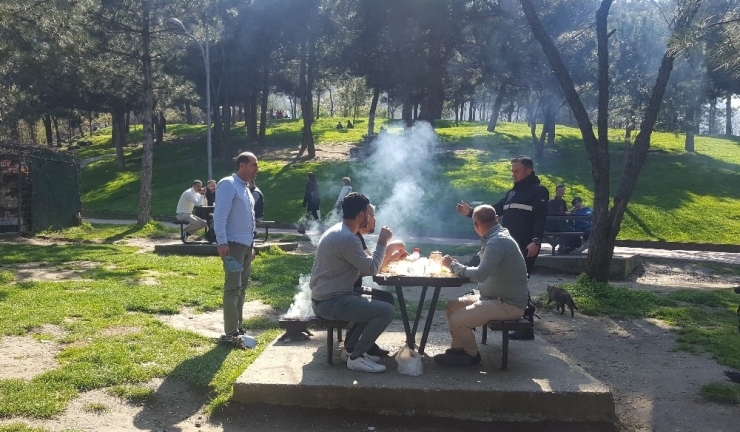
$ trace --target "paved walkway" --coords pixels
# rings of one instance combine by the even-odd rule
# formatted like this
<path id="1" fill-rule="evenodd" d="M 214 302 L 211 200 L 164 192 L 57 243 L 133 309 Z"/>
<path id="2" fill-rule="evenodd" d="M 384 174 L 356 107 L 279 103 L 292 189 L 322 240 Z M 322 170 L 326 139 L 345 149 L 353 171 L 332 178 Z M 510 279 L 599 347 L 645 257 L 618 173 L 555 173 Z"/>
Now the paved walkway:
<path id="1" fill-rule="evenodd" d="M 708 261 L 729 264 L 733 264 L 740 265 L 740 253 L 682 250 L 672 250 L 625 247 L 615 247 L 615 254 L 626 255 L 639 255 L 647 257 L 693 261 Z M 462 238 L 432 237 L 425 237 L 409 236 L 405 239 L 408 244 L 418 243 L 463 246 L 479 246 L 479 241 L 474 239 Z M 103 224 L 126 225 L 135 224 L 136 220 L 113 220 L 90 218 L 85 218 L 84 221 L 95 224 Z M 283 234 L 297 234 L 296 229 L 270 228 L 270 233 Z M 544 244 L 541 251 L 542 254 L 551 254 L 551 249 L 549 245 Z M 177 225 L 167 222 L 160 222 L 169 227 L 177 227 Z"/>

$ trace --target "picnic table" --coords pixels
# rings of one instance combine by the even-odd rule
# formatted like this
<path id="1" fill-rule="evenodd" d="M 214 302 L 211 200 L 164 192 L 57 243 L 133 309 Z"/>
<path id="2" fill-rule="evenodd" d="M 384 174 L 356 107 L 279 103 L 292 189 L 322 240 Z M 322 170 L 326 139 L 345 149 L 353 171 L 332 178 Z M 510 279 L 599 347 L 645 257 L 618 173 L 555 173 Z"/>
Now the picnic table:
<path id="1" fill-rule="evenodd" d="M 543 235 L 542 241 L 548 243 L 552 246 L 552 255 L 555 255 L 557 246 L 559 242 L 559 237 L 573 237 L 575 236 L 580 237 L 585 235 L 586 233 L 582 231 L 545 231 Z M 546 221 L 574 221 L 578 220 L 587 221 L 592 221 L 592 216 L 562 215 L 546 215 Z"/>
<path id="2" fill-rule="evenodd" d="M 430 286 L 434 289 L 425 324 L 420 341 L 418 352 L 423 355 L 428 337 L 437 303 L 439 299 L 440 292 L 443 287 L 459 287 L 466 283 L 470 282 L 469 278 L 459 277 L 454 275 L 448 276 L 422 276 L 388 275 L 379 274 L 373 277 L 373 281 L 380 285 L 395 287 L 400 309 L 408 347 L 414 350 L 416 343 L 416 335 L 423 308 L 427 290 Z M 422 287 L 417 310 L 412 327 L 408 314 L 407 307 L 403 293 L 403 289 L 407 287 L 418 287 Z"/>

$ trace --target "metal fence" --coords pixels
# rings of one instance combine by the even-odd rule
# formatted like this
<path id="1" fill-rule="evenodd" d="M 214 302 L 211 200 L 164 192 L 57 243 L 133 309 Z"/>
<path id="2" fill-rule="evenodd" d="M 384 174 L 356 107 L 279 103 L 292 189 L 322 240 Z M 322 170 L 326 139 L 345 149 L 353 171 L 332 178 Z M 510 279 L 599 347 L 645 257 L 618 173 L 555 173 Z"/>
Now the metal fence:
<path id="1" fill-rule="evenodd" d="M 81 207 L 80 192 L 80 166 L 74 155 L 44 147 L 4 141 L 0 143 L 0 232 L 13 232 L 34 233 L 50 229 L 60 229 L 80 224 Z"/>

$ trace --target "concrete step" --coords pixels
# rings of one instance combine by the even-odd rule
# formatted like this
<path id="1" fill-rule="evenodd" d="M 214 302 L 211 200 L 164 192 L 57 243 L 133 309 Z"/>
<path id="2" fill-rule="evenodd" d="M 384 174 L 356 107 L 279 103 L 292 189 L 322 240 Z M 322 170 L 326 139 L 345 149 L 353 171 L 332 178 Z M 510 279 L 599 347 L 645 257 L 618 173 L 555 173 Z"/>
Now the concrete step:
<path id="1" fill-rule="evenodd" d="M 535 268 L 548 268 L 570 273 L 582 273 L 586 271 L 587 252 L 580 253 L 582 254 L 554 255 L 541 253 L 538 257 L 535 263 Z M 624 279 L 630 274 L 641 264 L 642 260 L 640 254 L 628 253 L 614 253 L 611 263 L 609 273 L 610 279 Z"/>
<path id="2" fill-rule="evenodd" d="M 501 352 L 501 332 L 489 332 L 487 345 L 480 345 L 482 364 L 465 368 L 441 368 L 430 358 L 449 347 L 450 335 L 445 331 L 432 331 L 423 361 L 424 374 L 416 378 L 396 373 L 397 364 L 392 357 L 380 361 L 389 368 L 383 373 L 372 374 L 348 370 L 339 358 L 341 343 L 335 343 L 334 367 L 326 363 L 325 331 L 316 331 L 311 340 L 283 342 L 274 341 L 236 381 L 232 399 L 239 402 L 317 408 L 362 410 L 400 415 L 417 415 L 512 422 L 535 422 L 558 421 L 604 424 L 604 430 L 613 430 L 616 418 L 613 397 L 608 388 L 571 361 L 567 356 L 540 338 L 530 341 L 510 341 L 508 370 L 500 372 Z M 382 335 L 377 344 L 387 349 L 402 346 L 405 336 L 403 332 L 390 330 Z"/>

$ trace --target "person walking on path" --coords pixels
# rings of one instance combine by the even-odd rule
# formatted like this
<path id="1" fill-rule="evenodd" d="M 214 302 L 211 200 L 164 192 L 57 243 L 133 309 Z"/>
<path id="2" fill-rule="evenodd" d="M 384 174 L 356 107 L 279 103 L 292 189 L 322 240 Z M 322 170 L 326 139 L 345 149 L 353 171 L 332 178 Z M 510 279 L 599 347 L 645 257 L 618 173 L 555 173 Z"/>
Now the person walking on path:
<path id="1" fill-rule="evenodd" d="M 304 199 L 302 204 L 307 210 L 307 217 L 310 215 L 315 221 L 320 222 L 320 202 L 319 189 L 315 175 L 312 171 L 307 174 L 307 182 L 305 188 Z"/>
<path id="2" fill-rule="evenodd" d="M 352 190 L 351 181 L 350 177 L 344 177 L 342 180 L 342 187 L 339 194 L 336 202 L 335 203 L 334 207 L 336 211 L 341 211 L 341 207 L 344 199 Z"/>
<path id="3" fill-rule="evenodd" d="M 493 206 L 498 215 L 502 217 L 501 225 L 506 228 L 519 246 L 526 263 L 527 275 L 530 275 L 539 252 L 545 227 L 549 197 L 549 191 L 540 184 L 539 178 L 534 172 L 532 159 L 524 154 L 511 160 L 511 169 L 514 186 L 506 195 Z M 462 200 L 455 208 L 460 214 L 472 217 L 473 209 Z M 524 332 L 510 332 L 510 339 L 534 339 L 533 330 Z M 524 316 L 532 323 L 535 309 L 530 300 Z"/>
<path id="4" fill-rule="evenodd" d="M 242 327 L 243 315 L 243 307 L 251 269 L 255 227 L 254 200 L 249 188 L 250 183 L 255 181 L 258 170 L 258 160 L 252 152 L 243 152 L 236 157 L 237 172 L 220 180 L 217 185 L 216 202 L 214 214 L 214 228 L 218 245 L 217 250 L 219 255 L 224 261 L 225 278 L 223 292 L 223 305 L 224 335 L 221 342 L 230 342 L 239 348 L 242 340 L 239 336 L 245 333 Z M 238 263 L 242 270 L 236 270 L 228 265 L 229 261 Z"/>

